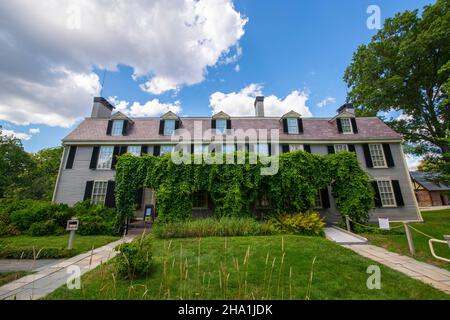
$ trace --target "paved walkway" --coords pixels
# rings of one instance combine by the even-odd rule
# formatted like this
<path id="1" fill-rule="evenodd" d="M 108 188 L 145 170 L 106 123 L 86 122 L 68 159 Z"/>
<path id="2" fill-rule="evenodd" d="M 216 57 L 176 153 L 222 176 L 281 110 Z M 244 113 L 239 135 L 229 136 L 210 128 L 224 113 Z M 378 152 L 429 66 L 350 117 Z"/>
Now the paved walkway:
<path id="1" fill-rule="evenodd" d="M 30 259 L 0 259 L 0 273 L 4 273 L 20 271 L 38 272 L 40 269 L 50 265 L 58 263 L 63 260 L 49 259 L 32 260 Z"/>
<path id="2" fill-rule="evenodd" d="M 366 241 L 365 243 L 359 236 L 352 235 L 341 229 L 332 227 L 325 228 L 325 232 L 328 239 L 336 242 L 344 247 L 352 250 L 360 255 L 385 265 L 410 277 L 430 285 L 450 295 L 450 272 L 444 269 L 422 262 L 420 262 L 410 257 L 401 255 L 370 244 Z"/>
<path id="3" fill-rule="evenodd" d="M 113 249 L 118 245 L 124 242 L 130 242 L 135 236 L 129 236 L 108 244 L 102 247 L 95 249 L 91 252 L 84 253 L 66 260 L 58 262 L 55 264 L 44 266 L 37 270 L 37 273 L 30 275 L 9 283 L 4 286 L 0 287 L 0 300 L 10 299 L 19 300 L 35 300 L 43 297 L 65 284 L 69 276 L 67 268 L 71 266 L 79 266 L 82 275 L 83 274 L 93 269 L 112 258 L 117 254 Z"/>

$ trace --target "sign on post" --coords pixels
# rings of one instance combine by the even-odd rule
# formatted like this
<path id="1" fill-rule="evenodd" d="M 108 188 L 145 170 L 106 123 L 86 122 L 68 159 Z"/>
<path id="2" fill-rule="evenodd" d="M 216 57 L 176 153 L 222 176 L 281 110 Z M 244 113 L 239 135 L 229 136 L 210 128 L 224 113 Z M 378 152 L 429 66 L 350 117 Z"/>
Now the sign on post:
<path id="1" fill-rule="evenodd" d="M 76 230 L 78 230 L 79 224 L 79 220 L 73 218 L 67 221 L 66 230 L 71 232 L 70 233 L 68 247 L 69 252 L 71 250 L 72 250 L 75 233 Z"/>
<path id="2" fill-rule="evenodd" d="M 144 221 L 146 222 L 150 222 L 152 221 L 153 213 L 153 209 L 154 209 L 153 205 L 149 205 L 145 207 L 144 217 Z"/>
<path id="3" fill-rule="evenodd" d="M 379 227 L 382 230 L 390 230 L 390 225 L 389 218 L 380 217 L 379 219 L 378 217 Z"/>

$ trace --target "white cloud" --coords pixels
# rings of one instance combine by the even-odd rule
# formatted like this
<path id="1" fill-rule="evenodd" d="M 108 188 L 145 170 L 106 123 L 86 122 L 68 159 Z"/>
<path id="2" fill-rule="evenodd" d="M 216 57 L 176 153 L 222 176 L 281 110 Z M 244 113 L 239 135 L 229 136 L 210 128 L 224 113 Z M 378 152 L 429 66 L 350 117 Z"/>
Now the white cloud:
<path id="1" fill-rule="evenodd" d="M 40 133 L 40 129 L 38 128 L 30 128 L 29 131 L 30 134 L 36 134 Z"/>
<path id="2" fill-rule="evenodd" d="M 421 162 L 423 159 L 420 157 L 419 157 L 412 155 L 407 154 L 405 155 L 408 167 L 410 171 L 416 171 L 418 166 Z"/>
<path id="3" fill-rule="evenodd" d="M 174 103 L 163 103 L 158 100 L 160 99 L 153 99 L 143 104 L 136 102 L 130 103 L 126 101 L 117 99 L 117 97 L 111 97 L 107 99 L 115 106 L 115 110 L 123 113 L 131 117 L 145 117 L 158 116 L 167 112 L 171 111 L 177 114 L 182 113 L 181 102 L 176 100 Z"/>
<path id="4" fill-rule="evenodd" d="M 237 73 L 238 72 L 240 71 L 240 66 L 241 65 L 237 64 L 234 69 Z"/>
<path id="5" fill-rule="evenodd" d="M 15 132 L 14 130 L 3 130 L 5 129 L 1 130 L 2 135 L 8 137 L 13 137 L 22 140 L 30 140 L 32 136 L 31 134 L 19 132 Z"/>
<path id="6" fill-rule="evenodd" d="M 244 34 L 244 29 L 247 19 L 234 9 L 231 0 L 175 0 L 171 1 L 157 0 L 153 1 L 139 0 L 132 1 L 118 0 L 105 1 L 101 0 L 56 1 L 52 0 L 33 1 L 25 0 L 3 1 L 0 15 L 0 119 L 19 124 L 35 123 L 66 127 L 73 125 L 78 119 L 89 114 L 93 96 L 98 95 L 101 86 L 98 78 L 92 71 L 94 66 L 101 69 L 116 70 L 118 64 L 130 66 L 134 71 L 133 79 L 143 83 L 142 89 L 151 93 L 158 94 L 203 81 L 208 68 L 228 59 L 234 60 L 239 57 L 238 41 Z"/>
<path id="7" fill-rule="evenodd" d="M 251 84 L 237 92 L 226 93 L 218 92 L 213 93 L 210 97 L 210 105 L 213 114 L 222 111 L 233 116 L 251 116 L 255 115 L 254 104 L 255 97 L 262 95 L 262 86 L 255 84 Z M 297 112 L 304 116 L 308 117 L 312 115 L 309 109 L 306 105 L 309 95 L 307 91 L 294 90 L 285 97 L 284 98 L 280 98 L 274 95 L 266 96 L 264 102 L 266 116 L 280 116 L 292 110 Z"/>
<path id="8" fill-rule="evenodd" d="M 336 103 L 336 99 L 333 97 L 326 97 L 326 98 L 322 100 L 318 103 L 317 102 L 317 107 L 321 108 L 324 107 L 329 104 L 334 104 Z"/>

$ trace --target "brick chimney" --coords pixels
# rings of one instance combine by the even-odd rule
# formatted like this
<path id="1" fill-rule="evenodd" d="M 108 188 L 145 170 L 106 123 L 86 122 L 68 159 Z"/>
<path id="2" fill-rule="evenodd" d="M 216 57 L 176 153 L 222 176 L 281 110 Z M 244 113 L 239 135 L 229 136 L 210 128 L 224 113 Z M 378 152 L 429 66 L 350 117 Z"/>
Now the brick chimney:
<path id="1" fill-rule="evenodd" d="M 264 96 L 257 96 L 255 99 L 254 105 L 255 109 L 255 116 L 258 117 L 264 117 Z"/>
<path id="2" fill-rule="evenodd" d="M 111 115 L 114 108 L 105 98 L 101 97 L 95 97 L 94 100 L 92 111 L 91 118 L 110 118 Z"/>

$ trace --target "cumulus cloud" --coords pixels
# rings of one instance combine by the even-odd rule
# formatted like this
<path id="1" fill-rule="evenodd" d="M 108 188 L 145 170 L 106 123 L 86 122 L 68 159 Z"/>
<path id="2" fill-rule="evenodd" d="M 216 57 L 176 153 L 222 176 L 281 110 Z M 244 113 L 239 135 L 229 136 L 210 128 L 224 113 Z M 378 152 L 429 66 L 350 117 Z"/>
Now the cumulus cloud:
<path id="1" fill-rule="evenodd" d="M 158 94 L 171 90 L 179 90 L 182 86 L 195 84 L 203 81 L 208 68 L 237 55 L 238 40 L 243 36 L 247 19 L 234 9 L 231 0 L 190 0 L 156 1 L 96 0 L 61 1 L 47 0 L 38 1 L 17 0 L 3 2 L 0 12 L 0 111 L 0 119 L 19 124 L 39 123 L 54 126 L 68 127 L 90 112 L 93 96 L 98 95 L 101 87 L 98 77 L 92 72 L 93 67 L 116 71 L 119 64 L 130 66 L 134 71 L 133 79 L 142 84 L 141 88 L 149 93 Z"/>
<path id="2" fill-rule="evenodd" d="M 32 135 L 27 133 L 19 132 L 15 132 L 14 130 L 10 130 L 2 129 L 1 132 L 2 135 L 8 137 L 13 137 L 22 140 L 30 140 L 32 137 Z"/>
<path id="3" fill-rule="evenodd" d="M 210 97 L 210 105 L 213 114 L 222 111 L 232 116 L 251 116 L 255 115 L 254 104 L 255 97 L 263 95 L 262 86 L 257 84 L 251 84 L 237 92 L 226 93 L 218 92 L 213 93 Z M 295 89 L 284 98 L 280 98 L 274 95 L 266 96 L 264 102 L 266 116 L 280 116 L 292 110 L 297 112 L 303 116 L 308 117 L 312 115 L 306 104 L 309 97 L 309 93 L 305 90 L 301 91 Z"/>
<path id="4" fill-rule="evenodd" d="M 29 131 L 30 134 L 36 134 L 40 133 L 40 129 L 38 128 L 30 128 Z"/>
<path id="5" fill-rule="evenodd" d="M 115 110 L 123 113 L 131 117 L 145 117 L 158 116 L 167 112 L 171 111 L 177 114 L 182 113 L 181 101 L 176 101 L 173 103 L 163 103 L 158 100 L 160 99 L 153 99 L 143 104 L 136 102 L 130 103 L 124 100 L 120 100 L 116 97 L 111 97 L 107 99 L 115 106 Z"/>
<path id="6" fill-rule="evenodd" d="M 336 99 L 333 97 L 326 97 L 326 98 L 322 100 L 318 103 L 317 102 L 317 107 L 321 108 L 324 107 L 329 104 L 334 104 L 336 103 Z"/>

